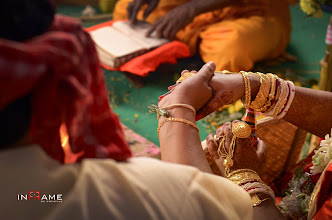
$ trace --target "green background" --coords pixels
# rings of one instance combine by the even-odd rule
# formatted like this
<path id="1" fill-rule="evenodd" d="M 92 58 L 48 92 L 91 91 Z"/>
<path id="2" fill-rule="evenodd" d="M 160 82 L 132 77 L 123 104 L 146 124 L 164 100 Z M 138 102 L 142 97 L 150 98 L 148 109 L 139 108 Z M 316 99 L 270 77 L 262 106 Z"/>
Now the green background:
<path id="1" fill-rule="evenodd" d="M 159 146 L 159 142 L 156 130 L 158 122 L 155 115 L 149 114 L 147 106 L 151 104 L 157 104 L 159 96 L 167 91 L 167 87 L 173 84 L 183 69 L 197 70 L 205 63 L 197 56 L 191 58 L 179 60 L 178 64 L 174 65 L 166 64 L 161 65 L 158 69 L 147 77 L 139 79 L 145 84 L 143 88 L 136 88 L 132 82 L 121 72 L 104 70 L 105 79 L 110 96 L 110 101 L 114 110 L 119 116 L 122 123 Z M 298 62 L 286 62 L 281 65 L 272 67 L 265 67 L 264 70 L 275 73 L 279 72 L 284 74 L 284 77 L 290 78 L 308 86 L 309 84 L 318 83 L 320 68 L 319 63 L 324 55 L 326 46 L 325 41 L 326 30 L 329 22 L 330 14 L 325 11 L 322 18 L 307 18 L 298 5 L 290 7 L 293 27 L 291 41 L 287 49 L 290 54 L 294 55 L 298 58 Z M 72 6 L 58 5 L 57 12 L 63 14 L 75 17 L 79 17 L 84 6 Z M 203 127 L 202 122 L 198 122 L 201 140 L 204 140 L 208 134 L 207 130 Z M 99 22 L 83 22 L 84 27 L 89 27 Z"/>

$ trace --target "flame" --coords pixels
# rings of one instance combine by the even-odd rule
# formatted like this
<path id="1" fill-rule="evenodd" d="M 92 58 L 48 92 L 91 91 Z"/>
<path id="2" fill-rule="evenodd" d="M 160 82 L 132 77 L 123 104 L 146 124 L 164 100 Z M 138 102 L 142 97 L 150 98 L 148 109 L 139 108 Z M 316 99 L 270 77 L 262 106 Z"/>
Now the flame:
<path id="1" fill-rule="evenodd" d="M 67 128 L 65 124 L 63 122 L 62 125 L 60 127 L 59 132 L 61 141 L 61 145 L 63 149 L 65 155 L 65 159 L 64 160 L 65 164 L 75 163 L 78 157 L 82 155 L 84 153 L 82 152 L 76 153 L 76 154 L 71 151 L 71 148 L 69 142 L 69 137 Z"/>

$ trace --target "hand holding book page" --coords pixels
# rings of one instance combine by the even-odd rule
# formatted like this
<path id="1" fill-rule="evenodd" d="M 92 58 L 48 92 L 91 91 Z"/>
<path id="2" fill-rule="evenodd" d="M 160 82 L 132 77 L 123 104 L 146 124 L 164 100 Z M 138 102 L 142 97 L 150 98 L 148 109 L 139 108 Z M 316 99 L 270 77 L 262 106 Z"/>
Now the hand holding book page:
<path id="1" fill-rule="evenodd" d="M 117 21 L 119 22 L 114 22 L 112 26 L 106 26 L 90 32 L 91 35 L 96 45 L 97 50 L 99 57 L 102 62 L 108 66 L 113 67 L 118 67 L 130 60 L 164 44 L 170 42 L 166 39 L 158 38 L 154 36 L 148 37 L 144 36 L 151 26 L 151 24 L 144 22 L 138 22 L 134 25 L 132 25 L 127 21 Z"/>

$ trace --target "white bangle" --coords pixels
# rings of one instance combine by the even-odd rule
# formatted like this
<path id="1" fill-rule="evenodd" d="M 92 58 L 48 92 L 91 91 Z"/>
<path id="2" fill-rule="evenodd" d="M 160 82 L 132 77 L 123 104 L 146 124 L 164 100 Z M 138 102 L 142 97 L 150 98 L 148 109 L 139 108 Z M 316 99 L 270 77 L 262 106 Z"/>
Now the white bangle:
<path id="1" fill-rule="evenodd" d="M 280 119 L 284 117 L 288 111 L 291 105 L 295 95 L 295 87 L 294 83 L 290 81 L 286 81 L 288 85 L 289 89 L 289 97 L 287 101 L 286 106 L 282 111 L 282 112 L 278 114 L 275 118 L 276 118 Z"/>

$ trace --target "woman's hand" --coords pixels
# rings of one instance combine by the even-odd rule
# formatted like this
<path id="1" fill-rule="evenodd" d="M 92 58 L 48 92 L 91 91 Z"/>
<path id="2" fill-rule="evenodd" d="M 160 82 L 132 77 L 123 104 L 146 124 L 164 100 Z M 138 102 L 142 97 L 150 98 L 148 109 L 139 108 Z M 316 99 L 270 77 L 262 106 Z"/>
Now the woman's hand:
<path id="1" fill-rule="evenodd" d="M 205 105 L 198 111 L 198 115 L 197 119 L 200 119 L 206 116 L 227 104 L 231 104 L 240 99 L 245 93 L 245 89 L 243 77 L 241 74 L 227 74 L 215 73 L 210 82 L 209 81 L 209 86 L 213 89 L 214 95 L 209 101 L 206 105 Z M 258 77 L 249 74 L 251 93 L 252 97 L 254 98 L 259 90 L 260 82 Z"/>
<path id="2" fill-rule="evenodd" d="M 193 106 L 197 110 L 207 103 L 212 96 L 213 96 L 213 92 L 208 83 L 213 75 L 216 67 L 215 63 L 209 62 L 202 67 L 197 74 L 186 79 L 175 87 L 175 88 L 170 94 L 166 96 L 159 102 L 158 107 L 165 107 L 174 104 L 187 104 Z"/>
<path id="3" fill-rule="evenodd" d="M 258 144 L 255 148 L 251 142 L 248 138 L 237 138 L 236 141 L 233 158 L 234 163 L 232 167 L 231 166 L 231 171 L 239 169 L 251 169 L 255 171 L 260 174 L 262 166 L 265 162 L 266 158 L 266 147 L 263 141 L 259 140 Z M 214 157 L 216 165 L 217 165 L 221 173 L 224 174 L 225 170 L 223 163 L 225 158 L 220 157 L 218 153 L 219 141 L 216 141 L 213 134 L 209 134 L 206 140 L 206 143 L 210 154 Z M 232 138 L 233 138 L 232 127 L 239 120 L 236 120 L 232 122 L 227 122 L 222 126 L 219 127 L 216 133 L 217 139 L 223 136 L 227 137 L 226 138 L 225 143 L 225 147 L 228 153 Z"/>
<path id="4" fill-rule="evenodd" d="M 165 15 L 163 17 L 156 21 L 147 33 L 147 36 L 151 36 L 151 35 L 155 30 L 157 37 L 162 38 L 174 39 L 177 32 L 182 29 L 192 21 L 196 15 L 195 12 L 194 8 L 190 6 L 190 2 L 187 3 L 176 7 L 170 11 Z"/>
<path id="5" fill-rule="evenodd" d="M 148 6 L 144 12 L 143 17 L 143 19 L 146 19 L 151 12 L 156 8 L 159 3 L 159 0 L 134 0 L 130 2 L 127 8 L 128 19 L 130 22 L 134 24 L 137 20 L 137 15 L 139 11 L 143 5 L 147 4 Z"/>
<path id="6" fill-rule="evenodd" d="M 189 123 L 178 121 L 172 121 L 165 123 L 163 122 L 167 119 L 163 116 L 159 116 L 159 137 L 160 141 L 161 157 L 163 161 L 194 166 L 205 172 L 212 173 L 209 165 L 206 159 L 202 148 L 198 130 L 197 128 Z M 157 105 L 161 108 L 176 104 L 185 104 L 190 105 L 196 110 L 200 108 L 212 97 L 213 93 L 212 89 L 209 87 L 208 83 L 213 75 L 216 66 L 213 62 L 209 62 L 202 67 L 199 72 L 194 75 L 187 78 L 175 86 L 171 93 L 164 97 Z M 168 110 L 169 116 L 175 118 L 195 123 L 195 115 L 190 109 L 178 107 Z"/>

